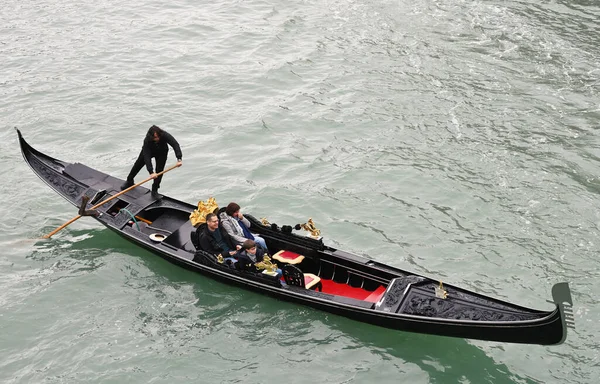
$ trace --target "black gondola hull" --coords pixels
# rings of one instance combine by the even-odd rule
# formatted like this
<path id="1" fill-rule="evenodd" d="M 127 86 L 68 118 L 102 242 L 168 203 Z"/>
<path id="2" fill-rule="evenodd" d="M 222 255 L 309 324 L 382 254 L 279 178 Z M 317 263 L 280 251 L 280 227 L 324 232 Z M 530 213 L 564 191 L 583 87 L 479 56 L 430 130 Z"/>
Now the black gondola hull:
<path id="1" fill-rule="evenodd" d="M 562 343 L 565 339 L 567 326 L 572 324 L 571 299 L 568 283 L 556 284 L 553 290 L 555 308 L 550 311 L 538 311 L 491 298 L 449 285 L 445 287 L 450 295 L 446 300 L 433 295 L 434 280 L 325 246 L 322 241 L 283 232 L 279 229 L 262 225 L 249 214 L 254 229 L 269 241 L 269 246 L 290 250 L 306 255 L 309 262 L 306 266 L 325 280 L 333 282 L 341 272 L 348 276 L 346 284 L 351 285 L 352 279 L 361 282 L 360 287 L 368 285 L 386 287 L 377 302 L 310 290 L 295 286 L 281 286 L 279 282 L 265 279 L 260 275 L 243 273 L 196 260 L 198 253 L 187 240 L 193 230 L 187 218 L 195 206 L 166 196 L 159 200 L 152 199 L 149 189 L 138 187 L 98 210 L 101 214 L 96 220 L 125 239 L 160 256 L 174 264 L 224 282 L 236 285 L 288 301 L 302 304 L 362 322 L 397 330 L 445 336 L 505 342 L 549 345 Z M 107 196 L 116 195 L 123 181 L 83 165 L 60 161 L 33 149 L 18 132 L 23 157 L 37 175 L 54 190 L 73 205 L 78 206 L 83 196 L 97 197 L 100 191 Z M 168 238 L 162 242 L 151 241 L 146 233 L 139 229 L 136 219 L 137 215 L 144 215 L 155 220 L 145 228 L 163 232 Z"/>

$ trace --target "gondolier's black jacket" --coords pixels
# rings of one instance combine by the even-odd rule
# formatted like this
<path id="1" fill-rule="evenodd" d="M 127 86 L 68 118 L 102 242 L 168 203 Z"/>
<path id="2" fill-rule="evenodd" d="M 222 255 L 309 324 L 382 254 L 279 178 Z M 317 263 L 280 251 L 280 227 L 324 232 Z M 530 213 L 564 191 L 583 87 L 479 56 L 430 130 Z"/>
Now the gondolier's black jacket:
<path id="1" fill-rule="evenodd" d="M 224 257 L 230 257 L 219 245 L 215 239 L 211 234 L 205 222 L 197 228 L 195 233 L 192 234 L 191 238 L 192 242 L 197 250 L 202 250 L 209 253 L 216 255 L 220 254 Z M 227 244 L 230 248 L 230 250 L 237 250 L 229 234 L 219 226 L 216 230 L 219 230 L 223 239 Z"/>
<path id="2" fill-rule="evenodd" d="M 168 151 L 168 144 L 172 147 L 175 153 L 177 160 L 182 160 L 182 152 L 179 144 L 175 138 L 170 134 L 163 130 L 160 136 L 160 140 L 157 143 L 153 141 L 152 136 L 148 135 L 144 138 L 142 153 L 144 158 L 144 162 L 149 173 L 153 173 L 153 168 L 151 160 L 153 157 L 156 158 L 167 157 Z"/>

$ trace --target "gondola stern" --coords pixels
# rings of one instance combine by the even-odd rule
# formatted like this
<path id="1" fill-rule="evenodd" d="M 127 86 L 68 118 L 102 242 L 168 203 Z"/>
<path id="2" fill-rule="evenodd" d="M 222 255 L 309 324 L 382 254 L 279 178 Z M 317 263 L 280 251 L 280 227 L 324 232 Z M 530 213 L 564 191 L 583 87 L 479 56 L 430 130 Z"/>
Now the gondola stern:
<path id="1" fill-rule="evenodd" d="M 28 159 L 26 155 L 27 152 L 31 152 L 32 148 L 25 140 L 20 130 L 16 127 L 15 128 L 16 132 L 17 131 L 21 152 L 26 162 L 29 163 Z"/>
<path id="2" fill-rule="evenodd" d="M 31 155 L 38 157 L 41 159 L 46 159 L 51 162 L 59 163 L 64 166 L 63 162 L 56 159 L 40 152 L 31 146 L 24 138 L 20 130 L 15 127 L 18 135 L 20 148 L 25 161 L 33 168 L 34 168 L 31 163 Z"/>
<path id="3" fill-rule="evenodd" d="M 25 161 L 36 175 L 51 188 L 64 198 L 76 206 L 80 206 L 80 197 L 88 187 L 79 181 L 72 178 L 65 174 L 64 171 L 70 164 L 47 155 L 33 148 L 24 138 L 20 130 L 15 127 L 18 135 L 21 152 Z"/>

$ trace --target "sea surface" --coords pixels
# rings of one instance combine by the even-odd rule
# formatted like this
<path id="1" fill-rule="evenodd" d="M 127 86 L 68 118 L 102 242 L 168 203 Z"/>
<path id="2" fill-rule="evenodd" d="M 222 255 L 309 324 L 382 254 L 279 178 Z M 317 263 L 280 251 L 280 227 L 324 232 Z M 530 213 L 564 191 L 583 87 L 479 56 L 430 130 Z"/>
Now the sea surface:
<path id="1" fill-rule="evenodd" d="M 379 0 L 114 1 L 3 0 L 0 13 L 0 383 L 597 383 L 600 376 L 600 254 L 600 131 L 600 2 L 581 0 L 483 1 Z M 326 244 L 443 281 L 526 306 L 548 310 L 552 284 L 568 281 L 572 289 L 576 327 L 561 346 L 522 345 L 441 337 L 386 330 L 229 286 L 180 268 L 121 239 L 89 218 L 80 219 L 47 241 L 40 238 L 78 213 L 34 175 L 20 154 L 15 126 L 36 149 L 62 160 L 86 164 L 124 179 L 140 150 L 144 134 L 153 123 L 172 133 L 183 148 L 183 166 L 165 175 L 160 192 L 192 204 L 213 196 L 221 206 L 235 200 L 244 211 L 282 225 L 304 223 L 310 216 L 323 233 Z M 168 166 L 176 161 L 171 151 Z"/>

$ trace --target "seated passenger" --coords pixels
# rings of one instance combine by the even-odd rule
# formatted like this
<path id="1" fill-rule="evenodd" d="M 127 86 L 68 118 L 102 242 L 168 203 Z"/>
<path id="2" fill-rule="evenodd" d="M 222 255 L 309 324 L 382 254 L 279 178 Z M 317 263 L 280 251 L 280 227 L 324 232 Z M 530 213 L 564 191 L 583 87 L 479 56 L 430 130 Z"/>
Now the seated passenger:
<path id="1" fill-rule="evenodd" d="M 199 245 L 201 250 L 216 255 L 220 254 L 224 257 L 233 256 L 241 249 L 241 246 L 235 245 L 228 233 L 220 228 L 218 217 L 213 213 L 206 214 L 206 225 L 200 225 L 196 231 L 197 241 L 193 242 Z"/>
<path id="2" fill-rule="evenodd" d="M 245 265 L 249 265 L 254 266 L 257 262 L 261 262 L 266 253 L 262 249 L 256 245 L 255 241 L 251 240 L 245 240 L 242 246 L 242 251 L 238 253 L 237 257 L 240 264 Z M 278 280 L 282 275 L 282 270 L 278 268 L 276 271 Z M 281 285 L 286 285 L 283 281 Z"/>
<path id="3" fill-rule="evenodd" d="M 250 228 L 251 224 L 248 219 L 244 218 L 240 210 L 240 206 L 232 201 L 220 215 L 222 226 L 233 239 L 235 243 L 240 245 L 244 243 L 245 239 L 254 240 L 264 251 L 268 252 L 265 240 L 261 237 L 250 232 Z"/>
<path id="4" fill-rule="evenodd" d="M 256 242 L 252 240 L 245 240 L 242 245 L 242 250 L 238 254 L 238 260 L 243 261 L 248 264 L 253 264 L 262 261 L 265 254 L 265 251 L 260 248 L 256 246 Z"/>

